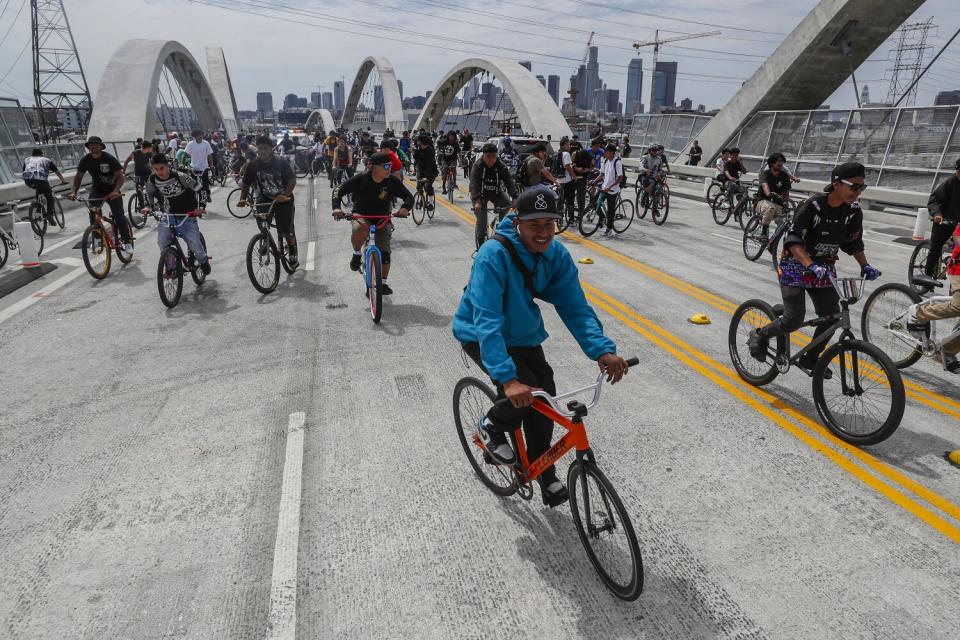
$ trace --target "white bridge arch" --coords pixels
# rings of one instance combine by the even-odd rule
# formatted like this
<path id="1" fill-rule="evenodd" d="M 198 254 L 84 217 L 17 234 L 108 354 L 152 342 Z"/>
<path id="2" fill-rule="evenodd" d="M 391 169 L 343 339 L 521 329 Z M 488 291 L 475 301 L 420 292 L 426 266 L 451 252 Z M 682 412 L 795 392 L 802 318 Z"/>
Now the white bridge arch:
<path id="1" fill-rule="evenodd" d="M 180 42 L 140 39 L 131 39 L 120 45 L 105 68 L 98 90 L 88 129 L 90 135 L 97 135 L 109 142 L 128 142 L 140 137 L 153 137 L 158 128 L 156 109 L 159 81 L 164 65 L 181 87 L 202 128 L 208 131 L 217 129 L 224 119 L 217 101 L 203 72 L 189 51 Z"/>
<path id="2" fill-rule="evenodd" d="M 304 131 L 311 132 L 315 129 L 324 131 L 322 133 L 327 133 L 337 128 L 333 117 L 331 113 L 328 109 L 315 109 L 309 115 L 304 126 Z"/>
<path id="3" fill-rule="evenodd" d="M 457 94 L 476 75 L 485 71 L 495 76 L 502 84 L 505 92 L 510 96 L 525 135 L 537 136 L 550 134 L 555 140 L 563 136 L 572 136 L 571 130 L 562 113 L 545 88 L 527 68 L 512 60 L 469 58 L 456 65 L 438 84 L 423 108 L 413 128 L 435 129 Z"/>
<path id="4" fill-rule="evenodd" d="M 376 68 L 379 75 L 382 94 L 386 128 L 399 132 L 407 129 L 398 82 L 393 66 L 386 57 L 372 56 L 363 60 L 352 85 L 345 107 L 340 126 L 347 127 L 353 123 L 356 110 L 359 104 L 364 87 L 371 71 Z"/>

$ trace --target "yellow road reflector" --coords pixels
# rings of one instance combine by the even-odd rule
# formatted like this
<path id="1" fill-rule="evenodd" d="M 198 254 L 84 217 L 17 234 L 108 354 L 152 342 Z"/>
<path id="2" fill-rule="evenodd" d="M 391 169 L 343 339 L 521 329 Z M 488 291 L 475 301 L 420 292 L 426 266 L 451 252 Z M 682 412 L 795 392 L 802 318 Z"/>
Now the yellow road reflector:
<path id="1" fill-rule="evenodd" d="M 583 257 L 585 258 L 581 258 L 578 262 L 581 264 L 592 264 L 595 262 L 589 257 Z"/>
<path id="2" fill-rule="evenodd" d="M 695 324 L 704 325 L 711 324 L 711 321 L 706 314 L 699 313 L 692 316 L 688 319 L 689 322 Z"/>
<path id="3" fill-rule="evenodd" d="M 949 462 L 956 467 L 960 468 L 960 449 L 949 452 L 947 452 L 946 457 Z"/>

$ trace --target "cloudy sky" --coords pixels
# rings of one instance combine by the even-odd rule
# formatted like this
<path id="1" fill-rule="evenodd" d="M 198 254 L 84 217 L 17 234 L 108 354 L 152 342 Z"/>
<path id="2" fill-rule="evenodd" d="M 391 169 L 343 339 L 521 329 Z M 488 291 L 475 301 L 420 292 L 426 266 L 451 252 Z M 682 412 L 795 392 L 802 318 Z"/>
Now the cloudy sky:
<path id="1" fill-rule="evenodd" d="M 625 93 L 627 64 L 636 54 L 630 43 L 652 39 L 655 29 L 661 29 L 661 37 L 721 30 L 722 35 L 664 46 L 660 59 L 678 61 L 677 102 L 686 96 L 710 108 L 721 107 L 813 6 L 817 0 L 721 2 L 717 0 L 548 0 L 325 0 L 64 0 L 94 99 L 103 69 L 119 43 L 126 37 L 177 39 L 204 65 L 204 46 L 220 45 L 225 51 L 240 109 L 254 108 L 256 91 L 272 91 L 277 105 L 288 92 L 307 97 L 312 90 L 332 91 L 334 81 L 345 77 L 348 87 L 362 58 L 372 54 L 388 56 L 405 86 L 405 95 L 423 95 L 457 61 L 476 54 L 532 60 L 534 74 L 560 74 L 564 88 L 582 56 L 589 31 L 600 49 L 601 76 L 609 87 Z M 29 0 L 0 0 L 0 95 L 11 95 L 32 104 Z M 960 88 L 960 37 L 921 83 L 918 104 L 931 104 L 936 91 Z M 927 0 L 911 21 L 933 19 L 939 27 L 929 41 L 937 51 L 960 25 L 960 3 L 956 0 Z M 870 86 L 872 100 L 882 100 L 888 91 L 885 76 L 892 43 L 885 44 L 858 71 L 859 82 Z M 828 101 L 835 106 L 854 106 L 855 99 L 848 83 Z M 651 65 L 651 52 L 643 49 L 645 72 Z"/>

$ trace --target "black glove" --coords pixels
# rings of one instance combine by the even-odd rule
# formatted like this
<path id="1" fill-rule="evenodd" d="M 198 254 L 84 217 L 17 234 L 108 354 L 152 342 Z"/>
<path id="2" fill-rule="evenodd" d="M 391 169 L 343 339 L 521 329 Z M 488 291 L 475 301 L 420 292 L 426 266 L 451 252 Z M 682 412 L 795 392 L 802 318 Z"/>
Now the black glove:
<path id="1" fill-rule="evenodd" d="M 771 196 L 771 201 L 775 204 L 784 207 L 785 203 L 781 195 L 774 192 Z"/>

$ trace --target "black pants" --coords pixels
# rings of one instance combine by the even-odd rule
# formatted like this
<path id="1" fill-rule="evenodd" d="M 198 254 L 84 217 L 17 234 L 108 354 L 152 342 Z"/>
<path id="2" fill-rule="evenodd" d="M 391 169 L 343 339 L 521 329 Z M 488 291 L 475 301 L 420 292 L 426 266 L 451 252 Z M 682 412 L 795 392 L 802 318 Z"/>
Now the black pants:
<path id="1" fill-rule="evenodd" d="M 482 192 L 480 199 L 480 211 L 476 213 L 475 232 L 475 238 L 479 240 L 486 237 L 486 231 L 488 224 L 488 212 L 487 207 L 488 203 L 492 203 L 494 207 L 503 208 L 510 206 L 511 201 L 504 193 L 499 192 Z"/>
<path id="2" fill-rule="evenodd" d="M 833 287 L 816 289 L 810 289 L 781 285 L 784 310 L 783 315 L 768 326 L 761 329 L 761 333 L 768 337 L 784 337 L 796 330 L 803 324 L 805 316 L 805 294 L 809 294 L 818 316 L 824 316 L 840 312 L 839 295 Z M 829 341 L 808 352 L 805 357 L 812 361 L 822 353 Z M 820 325 L 815 329 L 814 340 L 823 334 L 829 329 L 829 325 Z"/>
<path id="3" fill-rule="evenodd" d="M 578 210 L 575 207 L 575 202 L 577 191 L 576 181 L 572 180 L 571 181 L 563 184 L 562 187 L 562 193 L 565 204 L 566 214 L 570 220 L 575 218 Z"/>
<path id="4" fill-rule="evenodd" d="M 522 421 L 529 462 L 533 461 L 549 449 L 554 427 L 552 420 L 531 408 L 518 409 L 505 402 L 503 407 L 495 406 L 488 412 L 488 417 L 493 424 L 493 430 L 508 433 L 514 431 Z M 514 347 L 507 350 L 514 362 L 518 373 L 518 380 L 525 385 L 541 388 L 552 396 L 556 394 L 553 370 L 547 362 L 542 347 Z M 464 351 L 483 369 L 479 344 L 474 342 L 463 344 Z M 551 480 L 556 476 L 555 468 L 552 466 L 543 473 L 544 480 Z M 498 400 L 506 398 L 502 384 L 495 382 Z"/>
<path id="5" fill-rule="evenodd" d="M 620 192 L 616 193 L 604 193 L 606 209 L 607 227 L 609 229 L 613 229 L 613 225 L 616 211 L 619 205 Z"/>
<path id="6" fill-rule="evenodd" d="M 944 220 L 943 224 L 934 224 L 931 232 L 930 243 L 930 248 L 924 271 L 929 276 L 933 277 L 938 275 L 934 273 L 940 260 L 943 248 L 945 244 L 953 234 L 957 224 L 956 222 Z"/>
<path id="7" fill-rule="evenodd" d="M 46 200 L 46 215 L 48 219 L 52 218 L 55 213 L 55 205 L 53 193 L 48 181 L 46 180 L 25 180 L 25 184 L 44 196 Z"/>
<path id="8" fill-rule="evenodd" d="M 578 215 L 582 216 L 585 212 L 586 204 L 587 181 L 586 177 L 579 177 L 573 181 L 575 196 L 576 194 L 576 200 Z"/>
<path id="9" fill-rule="evenodd" d="M 99 192 L 92 189 L 87 200 L 94 201 L 102 201 L 110 210 L 112 218 L 116 223 L 121 239 L 125 244 L 131 242 L 131 234 L 129 225 L 123 207 L 123 198 L 120 197 L 109 200 L 104 199 L 109 192 Z M 94 225 L 95 219 L 91 212 L 90 217 L 90 223 Z"/>

